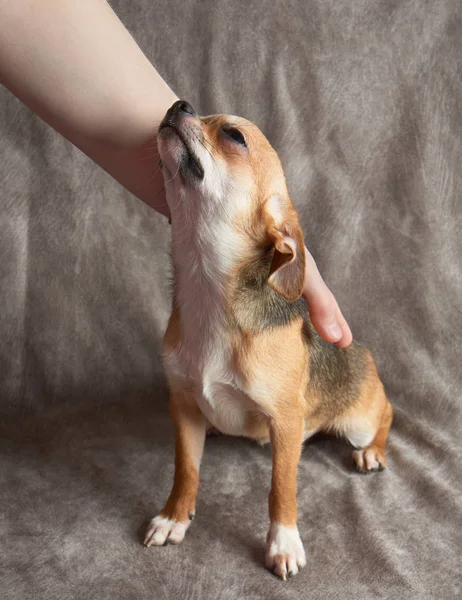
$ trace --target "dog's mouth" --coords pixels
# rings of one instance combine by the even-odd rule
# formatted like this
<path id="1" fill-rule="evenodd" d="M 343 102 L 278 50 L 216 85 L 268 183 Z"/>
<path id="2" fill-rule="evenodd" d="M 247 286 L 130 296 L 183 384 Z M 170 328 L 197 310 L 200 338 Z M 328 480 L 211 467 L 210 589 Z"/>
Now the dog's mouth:
<path id="1" fill-rule="evenodd" d="M 181 169 L 186 170 L 191 173 L 197 178 L 201 180 L 204 178 L 204 169 L 199 159 L 194 151 L 191 147 L 189 142 L 182 132 L 176 125 L 176 124 L 170 121 L 163 121 L 159 127 L 159 132 L 167 128 L 173 131 L 181 141 L 185 149 L 185 152 L 180 162 L 179 167 Z"/>

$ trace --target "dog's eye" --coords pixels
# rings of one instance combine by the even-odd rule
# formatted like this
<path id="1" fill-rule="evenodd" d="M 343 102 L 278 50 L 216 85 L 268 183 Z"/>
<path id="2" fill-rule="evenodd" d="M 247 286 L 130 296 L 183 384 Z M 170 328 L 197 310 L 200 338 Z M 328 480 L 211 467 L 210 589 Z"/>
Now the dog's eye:
<path id="1" fill-rule="evenodd" d="M 234 127 L 228 126 L 223 126 L 222 129 L 225 134 L 236 142 L 244 146 L 245 147 L 247 146 L 246 141 L 243 135 L 240 130 Z"/>

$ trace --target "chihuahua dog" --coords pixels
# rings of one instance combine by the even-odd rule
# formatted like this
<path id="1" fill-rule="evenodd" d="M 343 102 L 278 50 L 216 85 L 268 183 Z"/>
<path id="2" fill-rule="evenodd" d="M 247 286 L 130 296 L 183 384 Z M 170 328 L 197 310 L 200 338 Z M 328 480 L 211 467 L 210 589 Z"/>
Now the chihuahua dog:
<path id="1" fill-rule="evenodd" d="M 158 130 L 158 144 L 172 224 L 172 259 L 174 271 L 173 308 L 164 340 L 164 364 L 170 390 L 170 409 L 175 429 L 175 471 L 173 487 L 163 511 L 150 522 L 144 545 L 180 544 L 194 516 L 200 465 L 207 428 L 212 426 L 224 434 L 247 437 L 272 444 L 272 477 L 269 505 L 270 528 L 267 537 L 266 566 L 284 580 L 298 572 L 307 562 L 297 526 L 296 475 L 303 441 L 319 431 L 341 434 L 356 448 L 352 456 L 359 472 L 381 471 L 386 465 L 385 447 L 393 410 L 386 396 L 370 351 L 355 343 L 344 350 L 326 342 L 314 330 L 301 295 L 305 276 L 305 247 L 297 213 L 289 197 L 283 170 L 278 156 L 260 130 L 251 122 L 233 116 L 217 115 L 200 118 L 186 101 L 178 101 L 169 109 Z"/>

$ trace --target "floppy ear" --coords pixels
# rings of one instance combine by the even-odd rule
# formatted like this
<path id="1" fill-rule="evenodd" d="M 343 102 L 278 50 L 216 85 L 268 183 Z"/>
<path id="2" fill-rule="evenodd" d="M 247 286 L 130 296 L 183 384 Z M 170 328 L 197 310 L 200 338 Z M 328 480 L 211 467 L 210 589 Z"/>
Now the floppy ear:
<path id="1" fill-rule="evenodd" d="M 297 213 L 289 199 L 275 195 L 268 200 L 265 207 L 268 221 L 267 233 L 275 249 L 270 269 L 268 284 L 277 292 L 287 300 L 294 301 L 300 297 L 304 286 L 305 270 L 305 253 L 303 235 L 300 227 Z"/>

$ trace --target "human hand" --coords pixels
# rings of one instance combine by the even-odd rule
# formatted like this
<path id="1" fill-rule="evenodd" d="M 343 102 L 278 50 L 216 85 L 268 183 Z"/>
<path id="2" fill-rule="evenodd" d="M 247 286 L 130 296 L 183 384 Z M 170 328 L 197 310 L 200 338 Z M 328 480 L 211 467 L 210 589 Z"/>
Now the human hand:
<path id="1" fill-rule="evenodd" d="M 333 294 L 329 289 L 322 278 L 312 256 L 305 247 L 305 282 L 302 294 L 308 306 L 312 323 L 320 336 L 327 341 L 335 343 L 340 348 L 345 348 L 351 344 L 352 340 L 352 333 L 345 319 L 342 314 Z"/>

